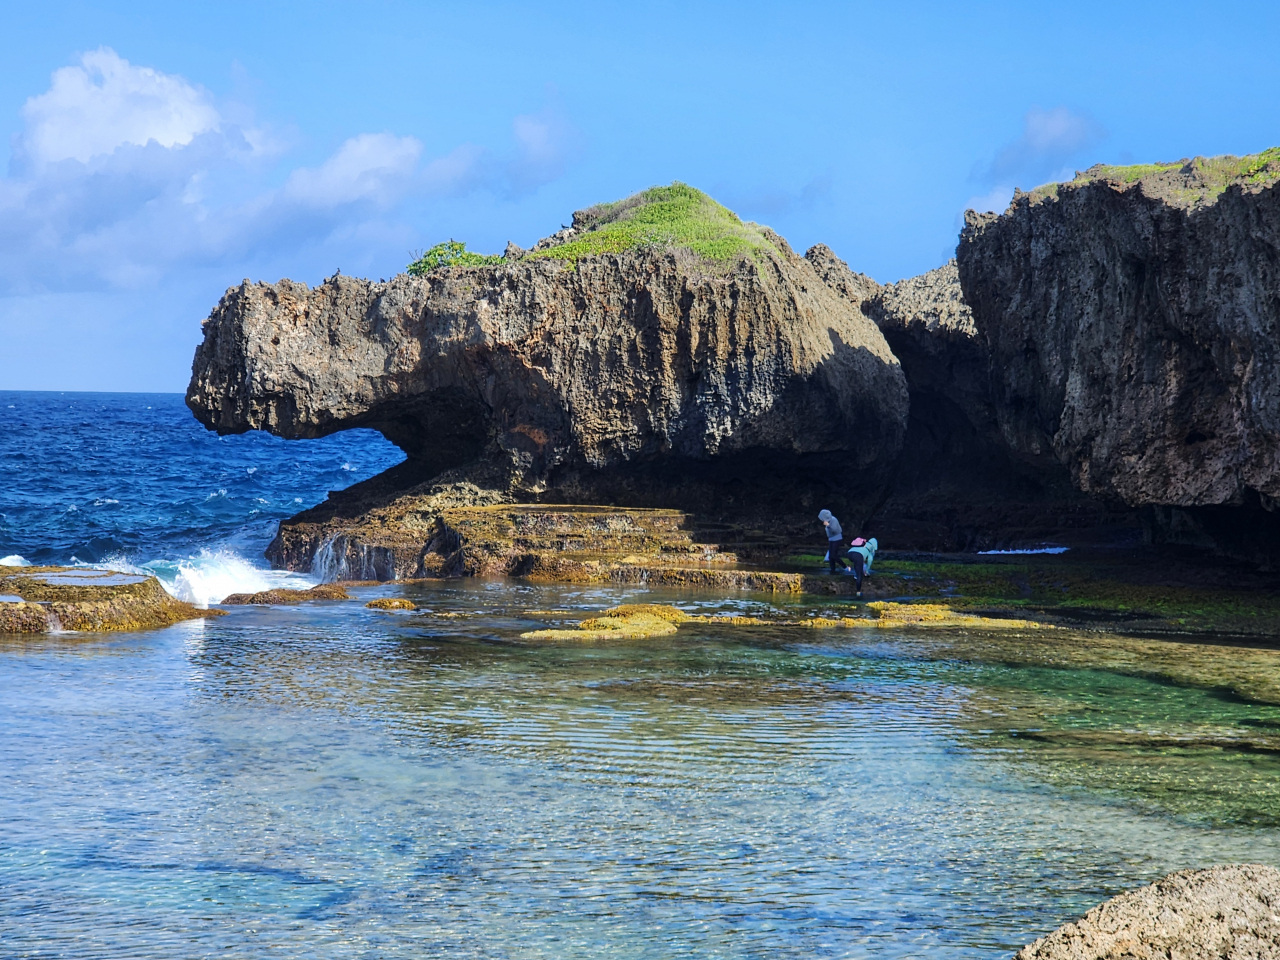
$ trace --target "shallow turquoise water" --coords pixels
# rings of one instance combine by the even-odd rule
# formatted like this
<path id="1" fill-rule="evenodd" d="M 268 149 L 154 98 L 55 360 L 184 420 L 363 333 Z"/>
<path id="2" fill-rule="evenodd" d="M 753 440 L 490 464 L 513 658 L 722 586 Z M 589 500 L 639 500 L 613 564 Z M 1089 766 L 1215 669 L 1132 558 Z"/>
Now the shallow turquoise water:
<path id="1" fill-rule="evenodd" d="M 1022 665 L 970 638 L 961 657 L 929 634 L 684 626 L 676 636 L 613 646 L 529 645 L 518 634 L 626 600 L 675 602 L 708 610 L 768 607 L 764 601 L 484 581 L 407 589 L 428 612 L 390 615 L 349 602 L 235 610 L 220 620 L 125 636 L 0 641 L 0 949 L 5 957 L 970 957 L 1003 955 L 1106 897 L 1174 869 L 1231 861 L 1280 862 L 1280 766 L 1270 738 L 1280 727 L 1280 708 L 1205 689 L 1099 670 Z"/>

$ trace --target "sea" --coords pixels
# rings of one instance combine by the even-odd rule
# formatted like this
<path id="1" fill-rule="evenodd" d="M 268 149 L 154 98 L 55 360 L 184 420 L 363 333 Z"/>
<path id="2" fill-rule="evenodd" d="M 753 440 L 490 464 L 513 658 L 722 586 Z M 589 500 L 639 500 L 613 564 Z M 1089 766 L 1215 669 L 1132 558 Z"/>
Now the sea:
<path id="1" fill-rule="evenodd" d="M 358 600 L 226 609 L 226 616 L 133 633 L 0 636 L 0 958 L 695 958 L 1002 957 L 1113 895 L 1176 870 L 1227 862 L 1280 863 L 1280 704 L 1274 696 L 1280 645 L 1098 634 L 682 625 L 676 635 L 621 643 L 535 642 L 521 634 L 573 622 L 620 602 L 670 603 L 694 613 L 796 618 L 844 612 L 841 599 L 468 579 L 355 588 Z M 175 394 L 0 393 L 0 562 L 77 564 L 153 572 L 173 595 L 214 608 L 227 593 L 315 581 L 268 567 L 261 555 L 279 520 L 399 461 L 399 451 L 368 431 L 290 443 L 257 433 L 221 438 L 199 426 Z M 416 611 L 370 610 L 363 602 L 388 595 L 412 599 Z"/>

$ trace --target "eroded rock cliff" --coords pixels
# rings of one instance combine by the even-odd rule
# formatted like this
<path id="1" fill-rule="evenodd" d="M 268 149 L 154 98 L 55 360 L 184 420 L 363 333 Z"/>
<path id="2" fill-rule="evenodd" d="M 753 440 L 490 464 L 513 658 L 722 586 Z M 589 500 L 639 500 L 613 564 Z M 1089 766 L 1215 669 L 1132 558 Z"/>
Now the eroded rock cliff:
<path id="1" fill-rule="evenodd" d="M 1147 508 L 1153 536 L 1216 545 L 1263 562 L 1280 562 L 1280 306 L 1280 150 L 1258 155 L 1123 168 L 1095 167 L 1071 181 L 1019 195 L 1004 215 L 968 213 L 958 249 L 959 277 L 979 333 L 990 351 L 991 399 L 1003 439 L 1019 457 L 1055 458 L 1069 469 L 1078 488 L 1089 494 Z"/>
<path id="2" fill-rule="evenodd" d="M 991 386 L 991 353 L 963 296 L 955 260 L 922 275 L 884 286 L 853 270 L 821 244 L 805 254 L 828 285 L 877 324 L 903 368 L 910 394 L 910 412 L 902 453 L 873 517 L 877 535 L 903 547 L 945 551 L 1028 545 L 1078 536 L 1084 527 L 1115 536 L 1115 528 L 1133 522 L 1125 514 L 1074 489 L 1068 470 L 1052 456 L 1029 456 L 1012 451 L 1002 435 Z"/>
<path id="3" fill-rule="evenodd" d="M 409 461 L 380 484 L 389 497 L 452 468 L 485 475 L 482 485 L 518 500 L 807 513 L 828 493 L 855 513 L 874 502 L 897 460 L 906 426 L 908 399 L 901 368 L 875 324 L 834 292 L 773 232 L 743 222 L 696 191 L 667 188 L 575 215 L 575 228 L 494 264 L 440 267 L 421 277 L 402 275 L 384 284 L 335 276 L 315 288 L 292 282 L 245 284 L 229 290 L 204 324 L 205 339 L 196 353 L 187 401 L 201 423 L 226 434 L 261 428 L 285 437 L 316 437 L 356 426 L 376 429 L 404 450 Z"/>

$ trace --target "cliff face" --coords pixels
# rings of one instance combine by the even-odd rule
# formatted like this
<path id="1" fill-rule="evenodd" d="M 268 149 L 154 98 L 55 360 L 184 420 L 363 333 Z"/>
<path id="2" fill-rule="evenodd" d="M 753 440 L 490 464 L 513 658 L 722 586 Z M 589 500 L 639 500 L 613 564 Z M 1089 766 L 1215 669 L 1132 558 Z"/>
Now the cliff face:
<path id="1" fill-rule="evenodd" d="M 315 437 L 354 427 L 373 427 L 402 448 L 410 459 L 396 474 L 400 488 L 477 461 L 496 485 L 517 498 L 704 507 L 734 496 L 756 500 L 755 506 L 802 507 L 806 485 L 869 501 L 884 482 L 902 445 L 908 394 L 900 368 L 875 324 L 835 295 L 780 238 L 761 230 L 755 252 L 715 263 L 679 246 L 650 243 L 611 254 L 566 247 L 568 261 L 520 253 L 497 264 L 440 267 L 420 278 L 403 275 L 380 284 L 334 276 L 315 289 L 289 281 L 233 287 L 204 324 L 205 338 L 195 357 L 187 402 L 202 423 L 225 434 L 260 428 L 285 437 Z M 574 244 L 572 229 L 559 242 Z"/>
<path id="2" fill-rule="evenodd" d="M 1034 544 L 1074 535 L 1081 527 L 1106 528 L 1108 536 L 1131 519 L 1074 489 L 1068 470 L 1053 457 L 1020 455 L 1011 450 L 1003 438 L 991 388 L 991 354 L 962 293 L 955 260 L 923 275 L 883 286 L 852 270 L 821 244 L 805 254 L 829 286 L 877 324 L 904 371 L 910 395 L 910 408 L 902 455 L 874 513 L 876 533 L 887 542 L 916 549 L 951 551 Z"/>
<path id="3" fill-rule="evenodd" d="M 1221 158 L 1146 168 L 1095 168 L 1072 182 L 1018 196 L 1003 216 L 968 214 L 958 250 L 959 278 L 979 332 L 990 351 L 991 397 L 1003 440 L 1021 457 L 1058 459 L 1085 493 L 1148 508 L 1154 536 L 1203 543 L 1236 536 L 1226 529 L 1247 512 L 1246 528 L 1273 523 L 1280 486 L 1280 197 L 1280 156 L 1255 158 Z M 1244 545 L 1237 552 L 1257 556 L 1257 548 Z"/>

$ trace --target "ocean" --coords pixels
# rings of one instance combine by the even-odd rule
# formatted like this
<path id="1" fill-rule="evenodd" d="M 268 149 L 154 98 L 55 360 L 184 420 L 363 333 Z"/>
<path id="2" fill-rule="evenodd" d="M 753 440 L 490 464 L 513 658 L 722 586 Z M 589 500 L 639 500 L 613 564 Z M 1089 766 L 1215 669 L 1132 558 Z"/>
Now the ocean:
<path id="1" fill-rule="evenodd" d="M 668 602 L 695 613 L 840 614 L 842 600 L 472 579 L 354 588 L 359 600 L 227 609 L 227 616 L 135 633 L 0 637 L 0 958 L 673 958 L 987 957 L 1005 955 L 1108 897 L 1177 869 L 1251 860 L 1280 865 L 1280 704 L 1244 695 L 1280 668 L 1277 650 L 1060 630 L 1049 633 L 682 625 L 676 635 L 614 644 L 529 642 L 523 632 L 572 622 L 619 602 Z M 226 593 L 309 579 L 267 569 L 260 555 L 278 520 L 398 461 L 399 451 L 367 432 L 289 443 L 260 435 L 212 436 L 170 395 L 0 393 L 0 552 L 6 562 L 81 563 L 154 571 L 175 595 L 213 605 Z M 408 596 L 417 611 L 383 612 L 363 605 L 375 596 Z"/>
<path id="2" fill-rule="evenodd" d="M 230 594 L 312 581 L 266 570 L 262 554 L 280 520 L 323 500 L 329 490 L 343 489 L 403 460 L 403 454 L 374 431 L 356 430 L 321 439 L 289 442 L 258 432 L 221 438 L 198 423 L 177 394 L 0 392 L 0 557 L 15 562 L 101 565 L 152 572 L 179 598 L 206 606 Z"/>

